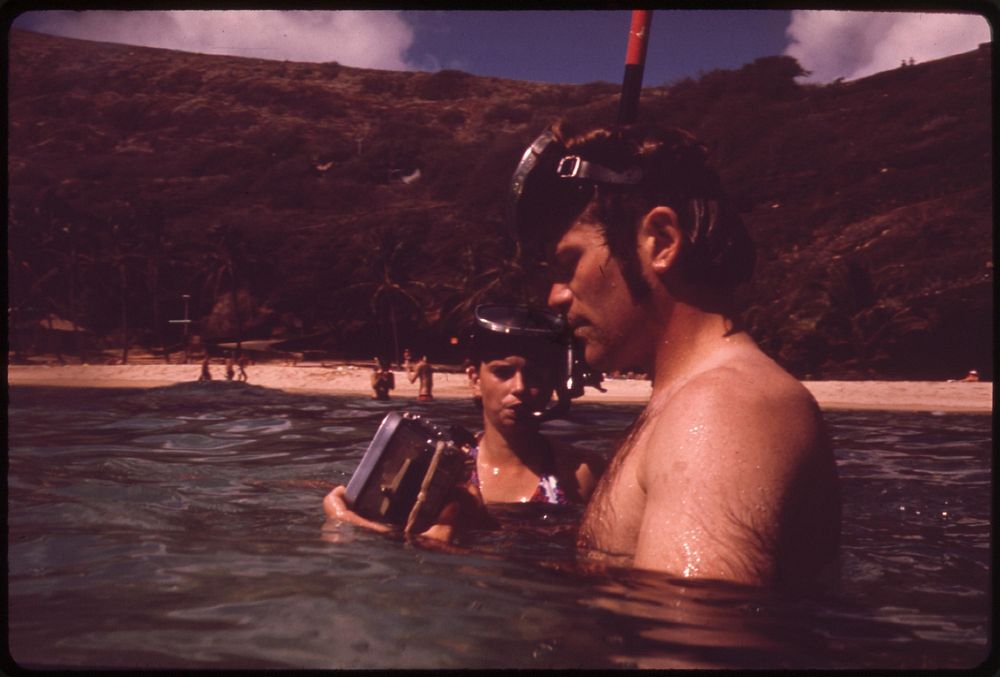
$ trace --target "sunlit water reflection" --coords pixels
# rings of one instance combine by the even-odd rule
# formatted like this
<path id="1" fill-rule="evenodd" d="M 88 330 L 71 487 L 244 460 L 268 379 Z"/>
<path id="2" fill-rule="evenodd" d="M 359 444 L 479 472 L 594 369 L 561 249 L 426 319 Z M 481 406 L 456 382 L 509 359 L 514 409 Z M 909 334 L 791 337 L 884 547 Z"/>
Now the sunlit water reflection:
<path id="1" fill-rule="evenodd" d="M 558 668 L 644 666 L 895 668 L 972 667 L 988 654 L 992 432 L 990 416 L 838 411 L 827 415 L 835 440 L 845 503 L 840 578 L 806 593 L 767 595 L 738 587 L 686 583 L 626 570 L 592 571 L 575 563 L 572 545 L 579 509 L 538 508 L 502 515 L 516 530 L 477 534 L 469 551 L 437 552 L 344 525 L 324 531 L 320 501 L 331 485 L 347 482 L 384 413 L 402 407 L 474 429 L 478 414 L 467 401 L 378 403 L 360 398 L 294 395 L 243 384 L 213 382 L 142 391 L 12 388 L 8 410 L 9 650 L 21 665 L 52 667 Z M 549 434 L 582 449 L 607 451 L 639 409 L 633 406 L 575 405 L 570 420 L 546 424 Z"/>

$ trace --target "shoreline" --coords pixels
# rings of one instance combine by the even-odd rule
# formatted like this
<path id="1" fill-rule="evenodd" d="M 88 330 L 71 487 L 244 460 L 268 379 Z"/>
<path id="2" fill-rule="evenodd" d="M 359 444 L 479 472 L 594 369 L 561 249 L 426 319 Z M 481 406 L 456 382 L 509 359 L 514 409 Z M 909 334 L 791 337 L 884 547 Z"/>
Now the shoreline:
<path id="1" fill-rule="evenodd" d="M 806 381 L 802 384 L 810 390 L 823 410 L 866 410 L 992 413 L 993 387 L 992 382 L 862 381 Z M 88 387 L 93 388 L 153 388 L 198 380 L 200 364 L 137 364 L 126 365 L 7 365 L 8 386 Z M 326 365 L 314 364 L 284 365 L 260 364 L 247 367 L 249 384 L 292 392 L 367 397 L 371 395 L 369 369 L 352 365 Z M 576 402 L 619 404 L 645 404 L 652 389 L 648 380 L 607 379 L 602 385 L 608 392 L 602 393 L 590 388 Z M 439 399 L 470 398 L 471 394 L 465 374 L 439 371 L 434 374 L 434 396 Z M 417 400 L 417 385 L 409 382 L 404 371 L 394 370 L 397 388 L 391 394 L 395 401 Z M 213 365 L 214 380 L 224 380 L 221 366 Z"/>

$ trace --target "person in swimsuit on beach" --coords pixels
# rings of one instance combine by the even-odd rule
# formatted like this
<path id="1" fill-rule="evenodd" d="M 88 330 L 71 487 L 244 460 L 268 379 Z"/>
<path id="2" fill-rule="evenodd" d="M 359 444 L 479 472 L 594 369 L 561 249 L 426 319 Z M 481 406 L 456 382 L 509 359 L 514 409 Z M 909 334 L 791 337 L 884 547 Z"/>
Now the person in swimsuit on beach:
<path id="1" fill-rule="evenodd" d="M 475 465 L 457 503 L 445 507 L 437 524 L 421 535 L 445 541 L 452 540 L 457 534 L 457 524 L 464 513 L 466 526 L 488 524 L 488 506 L 492 504 L 531 503 L 564 504 L 585 502 L 596 485 L 595 461 L 588 462 L 566 450 L 556 450 L 541 432 L 538 417 L 533 413 L 545 408 L 553 393 L 559 356 L 546 341 L 537 339 L 516 339 L 487 332 L 473 333 L 470 347 L 478 375 L 474 390 L 483 400 L 483 430 L 476 436 L 477 444 L 469 451 Z M 346 487 L 338 486 L 324 498 L 324 510 L 329 519 L 349 522 L 388 533 L 391 527 L 364 518 L 351 511 L 343 497 Z"/>
<path id="2" fill-rule="evenodd" d="M 837 559 L 840 528 L 840 501 L 835 461 L 819 408 L 807 389 L 766 355 L 734 320 L 734 289 L 751 277 L 755 259 L 754 246 L 697 139 L 682 130 L 635 126 L 576 130 L 558 123 L 537 138 L 524 153 L 511 182 L 509 219 L 527 261 L 544 261 L 549 285 L 548 306 L 565 316 L 576 338 L 585 342 L 585 361 L 599 372 L 638 370 L 652 375 L 652 396 L 615 452 L 588 505 L 578 535 L 578 552 L 584 558 L 687 578 L 715 579 L 764 586 L 812 580 Z"/>
<path id="3" fill-rule="evenodd" d="M 201 371 L 199 376 L 198 381 L 208 381 L 212 380 L 212 377 L 210 369 L 210 358 L 206 355 L 201 364 Z"/>
<path id="4" fill-rule="evenodd" d="M 473 392 L 473 402 L 477 409 L 482 409 L 482 400 L 481 395 L 477 394 L 475 388 L 478 377 L 478 368 L 471 360 L 466 359 L 463 364 L 463 370 L 466 375 L 469 387 Z"/>
<path id="5" fill-rule="evenodd" d="M 433 369 L 425 355 L 418 361 L 416 365 L 408 369 L 409 382 L 413 383 L 419 379 L 418 396 L 418 401 L 433 401 L 432 391 L 433 385 Z"/>

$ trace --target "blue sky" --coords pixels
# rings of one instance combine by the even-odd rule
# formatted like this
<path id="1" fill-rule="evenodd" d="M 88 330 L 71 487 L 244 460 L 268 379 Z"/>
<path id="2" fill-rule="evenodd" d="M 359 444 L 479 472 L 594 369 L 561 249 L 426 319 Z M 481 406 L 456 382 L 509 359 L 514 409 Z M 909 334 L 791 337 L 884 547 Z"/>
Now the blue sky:
<path id="1" fill-rule="evenodd" d="M 436 70 L 450 67 L 479 75 L 559 83 L 621 81 L 630 17 L 629 10 L 471 11 L 444 10 L 322 11 L 247 10 L 233 11 L 33 11 L 18 16 L 13 26 L 70 37 L 201 52 L 293 61 L 336 61 L 349 66 L 398 70 Z M 992 38 L 986 18 L 973 14 L 791 10 L 655 10 L 643 83 L 655 86 L 720 68 L 736 68 L 761 56 L 788 54 L 797 58 L 817 82 L 856 78 L 899 66 L 901 60 L 925 61 L 973 49 Z"/>
<path id="2" fill-rule="evenodd" d="M 622 77 L 631 12 L 617 11 L 404 12 L 415 28 L 416 40 L 409 53 L 417 63 L 437 59 L 440 65 L 485 75 L 561 83 L 581 83 L 599 80 L 618 82 Z M 791 18 L 789 11 L 662 11 L 654 12 L 644 82 L 655 85 L 718 68 L 735 68 L 762 56 L 781 54 L 787 43 L 785 32 Z"/>

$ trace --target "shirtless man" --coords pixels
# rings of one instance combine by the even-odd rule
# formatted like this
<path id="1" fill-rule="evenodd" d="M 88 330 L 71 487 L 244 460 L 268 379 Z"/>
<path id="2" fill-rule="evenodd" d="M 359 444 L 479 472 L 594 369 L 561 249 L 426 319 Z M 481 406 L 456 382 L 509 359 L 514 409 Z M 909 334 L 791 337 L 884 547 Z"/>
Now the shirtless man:
<path id="1" fill-rule="evenodd" d="M 419 379 L 418 396 L 418 401 L 429 401 L 433 400 L 432 392 L 433 382 L 433 369 L 428 361 L 426 356 L 422 356 L 415 366 L 408 370 L 409 381 L 412 383 Z"/>
<path id="2" fill-rule="evenodd" d="M 580 528 L 578 544 L 585 556 L 683 577 L 720 579 L 757 586 L 809 580 L 836 557 L 840 526 L 840 503 L 835 463 L 818 406 L 805 387 L 764 354 L 732 321 L 733 289 L 750 278 L 755 258 L 752 242 L 723 193 L 717 175 L 707 167 L 703 147 L 685 131 L 636 128 L 592 129 L 579 133 L 557 124 L 526 150 L 511 185 L 510 217 L 525 255 L 546 261 L 550 284 L 548 304 L 566 316 L 576 336 L 585 342 L 585 360 L 599 371 L 636 369 L 652 375 L 651 399 L 615 453 L 588 506 Z"/>

